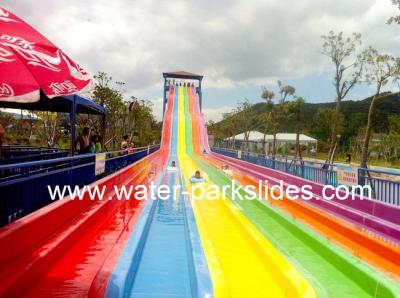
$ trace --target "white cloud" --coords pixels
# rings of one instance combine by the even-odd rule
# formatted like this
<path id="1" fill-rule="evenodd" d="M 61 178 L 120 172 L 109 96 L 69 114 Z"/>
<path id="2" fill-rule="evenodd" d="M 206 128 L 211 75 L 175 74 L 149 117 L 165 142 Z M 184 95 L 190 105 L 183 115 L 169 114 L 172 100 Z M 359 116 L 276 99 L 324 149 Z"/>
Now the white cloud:
<path id="1" fill-rule="evenodd" d="M 223 107 L 213 108 L 203 108 L 202 111 L 203 114 L 206 122 L 210 120 L 215 121 L 215 122 L 218 121 L 222 120 L 222 115 L 225 113 L 230 112 L 235 108 L 232 106 L 221 106 Z"/>
<path id="2" fill-rule="evenodd" d="M 365 43 L 396 54 L 400 43 L 398 26 L 389 26 L 384 23 L 388 17 L 397 13 L 389 0 L 304 0 L 300 1 L 264 0 L 201 0 L 173 0 L 167 1 L 145 0 L 123 0 L 117 1 L 95 0 L 66 0 L 62 1 L 42 0 L 22 0 L 18 1 L 4 0 L 2 5 L 30 23 L 77 61 L 94 73 L 99 70 L 107 72 L 116 80 L 126 82 L 126 88 L 133 91 L 135 95 L 144 97 L 161 91 L 163 71 L 186 70 L 205 75 L 204 88 L 232 88 L 249 84 L 261 85 L 265 82 L 275 81 L 277 77 L 283 79 L 300 77 L 320 72 L 330 63 L 320 53 L 320 36 L 332 29 L 349 32 L 358 31 L 363 34 Z"/>
<path id="3" fill-rule="evenodd" d="M 161 96 L 160 98 L 152 99 L 150 99 L 150 101 L 153 105 L 152 107 L 153 113 L 155 116 L 158 122 L 162 120 L 163 112 L 163 99 Z"/>

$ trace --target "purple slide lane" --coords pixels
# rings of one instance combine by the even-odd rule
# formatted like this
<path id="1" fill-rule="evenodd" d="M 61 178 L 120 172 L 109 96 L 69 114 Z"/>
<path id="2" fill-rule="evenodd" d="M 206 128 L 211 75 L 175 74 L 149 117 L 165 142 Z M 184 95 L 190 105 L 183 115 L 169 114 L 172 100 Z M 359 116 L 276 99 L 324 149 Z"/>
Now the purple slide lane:
<path id="1" fill-rule="evenodd" d="M 277 185 L 282 179 L 284 191 L 291 184 L 300 187 L 306 184 L 311 186 L 314 194 L 313 199 L 303 202 L 311 204 L 331 214 L 339 217 L 347 221 L 356 225 L 367 232 L 370 232 L 394 244 L 400 245 L 400 208 L 386 204 L 376 200 L 365 199 L 361 200 L 357 198 L 354 200 L 340 200 L 336 198 L 332 200 L 322 200 L 322 194 L 323 185 L 275 170 L 271 169 L 222 155 L 213 153 L 213 157 L 230 165 L 261 180 L 268 180 L 270 185 Z"/>

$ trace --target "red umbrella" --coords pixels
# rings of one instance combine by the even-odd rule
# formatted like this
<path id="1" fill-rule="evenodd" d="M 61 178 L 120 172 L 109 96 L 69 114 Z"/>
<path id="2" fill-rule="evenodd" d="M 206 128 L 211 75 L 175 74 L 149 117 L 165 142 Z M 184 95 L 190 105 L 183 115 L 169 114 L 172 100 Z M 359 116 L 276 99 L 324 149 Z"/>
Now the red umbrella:
<path id="1" fill-rule="evenodd" d="M 10 12 L 0 7 L 0 101 L 25 102 L 34 102 L 40 100 L 40 89 L 50 98 L 62 95 L 69 95 L 88 90 L 91 84 L 91 80 L 88 74 L 82 67 L 72 60 L 61 50 L 28 24 Z"/>

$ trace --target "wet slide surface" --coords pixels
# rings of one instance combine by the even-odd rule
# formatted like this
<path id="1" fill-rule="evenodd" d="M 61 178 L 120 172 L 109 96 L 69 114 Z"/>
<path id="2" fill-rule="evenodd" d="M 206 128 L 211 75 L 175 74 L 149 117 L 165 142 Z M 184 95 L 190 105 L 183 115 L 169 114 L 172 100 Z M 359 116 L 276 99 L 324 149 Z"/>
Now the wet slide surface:
<path id="1" fill-rule="evenodd" d="M 0 275 L 2 279 L 0 286 L 0 297 L 84 297 L 90 295 L 92 284 L 104 262 L 113 258 L 121 252 L 113 249 L 125 245 L 143 207 L 143 202 L 136 200 L 117 200 L 114 191 L 114 186 L 147 185 L 161 169 L 156 165 L 165 163 L 169 153 L 163 148 L 131 166 L 109 176 L 95 183 L 100 187 L 107 186 L 105 200 L 90 200 L 86 195 L 82 201 L 65 199 L 61 201 L 55 202 L 0 230 L 0 265 Z M 170 143 L 168 133 L 164 133 L 163 142 Z M 100 297 L 103 291 L 95 291 Z M 166 120 L 164 128 L 170 124 Z"/>
<path id="2" fill-rule="evenodd" d="M 92 281 L 100 264 L 107 256 L 115 243 L 125 236 L 125 232 L 129 230 L 136 220 L 135 214 L 143 207 L 139 202 L 123 202 L 111 201 L 103 202 L 97 201 L 70 219 L 57 230 L 45 237 L 45 240 L 26 252 L 22 257 L 18 258 L 8 266 L 2 268 L 3 282 L 1 286 L 1 291 L 6 296 L 18 297 L 25 295 L 31 297 L 51 297 L 59 295 L 83 296 L 87 295 Z M 131 177 L 145 183 L 145 178 L 150 176 L 150 168 L 147 167 Z M 60 217 L 51 217 L 50 225 Z M 47 226 L 39 225 L 39 229 L 46 230 Z M 28 234 L 21 237 L 32 237 Z M 129 180 L 123 182 L 129 184 Z M 38 232 L 34 229 L 33 233 Z"/>
<path id="3" fill-rule="evenodd" d="M 285 200 L 269 200 L 269 203 L 274 205 L 289 213 L 293 217 L 320 233 L 340 246 L 346 248 L 354 255 L 381 269 L 389 276 L 399 281 L 400 279 L 400 264 L 398 261 L 400 258 L 400 247 L 396 246 L 389 242 L 384 241 L 379 237 L 365 232 L 358 226 L 337 218 L 331 214 L 325 213 L 320 209 L 313 206 L 302 201 Z M 257 186 L 259 180 L 263 181 L 268 178 L 271 182 L 272 178 L 262 174 L 262 169 L 255 168 L 247 164 L 240 165 L 232 159 L 213 155 L 212 158 L 206 158 L 210 163 L 219 168 L 223 165 L 228 165 L 231 167 L 233 174 L 232 178 L 244 185 L 253 185 Z"/>
<path id="4" fill-rule="evenodd" d="M 193 202 L 193 207 L 205 250 L 210 269 L 216 296 L 228 297 L 272 297 L 297 296 L 314 297 L 314 291 L 306 281 L 259 232 L 229 201 L 225 201 L 220 193 L 218 199 L 213 201 L 202 199 Z M 184 176 L 187 180 L 194 172 L 197 167 L 188 154 L 192 154 L 192 126 L 190 115 L 188 111 L 188 95 L 185 88 L 181 88 L 179 95 L 179 126 L 178 153 Z"/>
<path id="5" fill-rule="evenodd" d="M 399 297 L 400 288 L 396 278 L 399 274 L 398 249 L 357 229 L 351 224 L 311 204 L 305 205 L 285 201 L 273 204 L 260 200 L 233 200 L 230 192 L 223 194 L 220 190 L 232 181 L 220 169 L 223 164 L 230 163 L 234 179 L 241 184 L 253 184 L 260 178 L 271 178 L 268 173 L 237 161 L 213 154 L 209 150 L 206 129 L 195 87 L 171 87 L 163 125 L 163 138 L 160 150 L 133 165 L 98 182 L 99 185 L 147 185 L 152 181 L 171 188 L 181 184 L 183 192 L 173 192 L 169 199 L 108 201 L 56 202 L 0 231 L 0 296 L 9 297 L 243 297 Z M 190 182 L 190 177 L 199 169 L 206 178 L 203 188 L 219 186 L 219 190 L 213 192 L 214 200 L 205 199 L 196 184 Z M 170 170 L 166 167 L 173 161 L 177 162 L 178 170 Z M 111 191 L 106 195 L 115 198 L 115 194 Z M 239 190 L 242 197 L 247 193 L 243 190 Z"/>
<path id="6" fill-rule="evenodd" d="M 235 205 L 262 231 L 266 237 L 295 264 L 300 264 L 299 269 L 311 281 L 319 296 L 362 297 L 389 297 L 398 291 L 398 286 L 390 280 L 378 273 L 347 253 L 295 221 L 276 210 L 259 201 L 246 201 L 234 201 Z M 217 170 L 199 158 L 200 154 L 197 150 L 196 154 L 189 154 L 217 185 L 231 184 L 230 179 L 226 177 Z M 197 131 L 202 129 L 196 126 L 200 122 L 197 118 L 193 123 L 193 134 L 194 138 Z M 186 115 L 189 115 L 189 107 L 186 107 Z M 198 101 L 192 101 L 195 105 Z"/>
<path id="7" fill-rule="evenodd" d="M 130 297 L 148 296 L 159 297 L 191 297 L 191 292 L 189 266 L 189 255 L 188 248 L 186 244 L 187 239 L 185 229 L 184 209 L 182 197 L 178 198 L 174 195 L 167 200 L 157 199 L 154 213 L 152 216 L 149 230 L 134 280 L 132 288 L 130 291 Z M 172 187 L 179 182 L 179 175 L 175 172 L 165 172 L 163 184 Z"/>
<path id="8" fill-rule="evenodd" d="M 146 217 L 146 229 L 136 229 L 131 237 L 135 237 L 136 232 L 142 244 L 141 252 L 138 256 L 134 255 L 136 241 L 129 242 L 123 254 L 116 267 L 113 274 L 123 281 L 127 286 L 116 285 L 119 292 L 126 297 L 191 297 L 192 293 L 190 273 L 190 247 L 187 243 L 188 239 L 183 198 L 180 192 L 175 192 L 166 200 L 160 197 L 153 201 L 147 202 L 150 211 L 141 215 Z M 176 185 L 181 185 L 179 170 L 168 168 L 161 173 L 159 185 L 167 185 L 171 190 Z M 177 160 L 176 146 L 177 142 L 177 119 L 173 116 L 172 121 L 169 164 Z M 108 293 L 109 298 L 118 295 L 110 289 Z M 128 272 L 121 269 L 126 267 L 127 262 L 130 267 Z M 177 105 L 172 105 L 174 115 L 177 111 Z"/>

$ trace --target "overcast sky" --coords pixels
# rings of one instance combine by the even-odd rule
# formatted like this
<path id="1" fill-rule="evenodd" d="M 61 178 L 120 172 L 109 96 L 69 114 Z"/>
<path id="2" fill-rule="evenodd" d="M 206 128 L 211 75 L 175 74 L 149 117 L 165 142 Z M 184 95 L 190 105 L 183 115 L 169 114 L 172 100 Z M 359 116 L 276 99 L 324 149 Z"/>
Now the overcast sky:
<path id="1" fill-rule="evenodd" d="M 298 95 L 302 96 L 309 102 L 321 102 L 332 101 L 334 97 L 331 81 L 332 71 L 328 59 L 321 54 L 321 34 L 327 34 L 331 29 L 348 33 L 359 32 L 363 34 L 363 46 L 371 45 L 379 49 L 399 56 L 400 42 L 400 26 L 384 24 L 387 18 L 398 13 L 390 0 L 195 0 L 113 0 L 34 0 L 4 0 L 0 4 L 28 22 L 93 74 L 99 71 L 105 71 L 117 81 L 125 81 L 126 97 L 133 95 L 140 98 L 152 100 L 155 105 L 154 109 L 157 116 L 161 116 L 162 71 L 184 70 L 204 75 L 204 111 L 208 119 L 218 120 L 222 113 L 230 110 L 240 99 L 247 98 L 254 103 L 260 101 L 260 87 L 276 88 L 276 79 L 295 85 Z M 358 86 L 347 99 L 361 99 L 370 93 L 368 86 Z"/>

